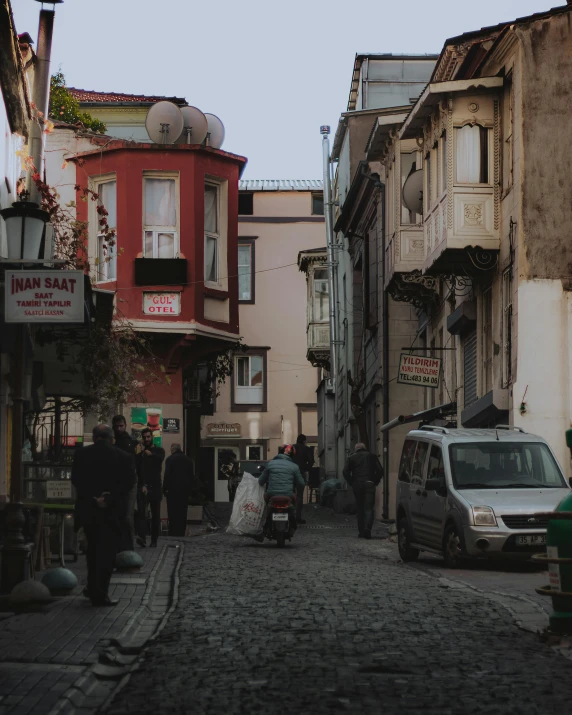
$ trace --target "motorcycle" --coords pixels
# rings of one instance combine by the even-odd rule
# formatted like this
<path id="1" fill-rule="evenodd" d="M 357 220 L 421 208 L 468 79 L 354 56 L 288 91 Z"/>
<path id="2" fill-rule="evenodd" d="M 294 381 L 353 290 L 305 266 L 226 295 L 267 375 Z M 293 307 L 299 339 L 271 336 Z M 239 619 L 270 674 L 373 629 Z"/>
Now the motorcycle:
<path id="1" fill-rule="evenodd" d="M 272 496 L 268 502 L 268 516 L 265 529 L 265 535 L 268 540 L 276 540 L 278 547 L 284 547 L 286 539 L 291 540 L 296 528 L 296 521 L 293 512 L 293 502 L 291 498 L 286 496 Z"/>

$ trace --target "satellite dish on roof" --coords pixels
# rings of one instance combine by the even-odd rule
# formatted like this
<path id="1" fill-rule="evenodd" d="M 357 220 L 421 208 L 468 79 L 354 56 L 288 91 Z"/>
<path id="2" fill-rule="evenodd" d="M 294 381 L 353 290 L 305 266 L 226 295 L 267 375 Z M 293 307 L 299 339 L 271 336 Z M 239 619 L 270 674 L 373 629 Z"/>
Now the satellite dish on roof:
<path id="1" fill-rule="evenodd" d="M 208 132 L 208 120 L 204 113 L 196 107 L 187 106 L 180 109 L 183 116 L 184 124 L 183 130 L 177 141 L 178 144 L 202 144 L 206 137 Z"/>
<path id="2" fill-rule="evenodd" d="M 172 144 L 176 142 L 180 136 L 184 126 L 184 122 L 183 115 L 179 107 L 172 103 L 167 101 L 160 101 L 151 107 L 146 118 L 145 125 L 148 135 L 153 142 L 160 144 Z"/>
<path id="3" fill-rule="evenodd" d="M 410 211 L 422 215 L 423 213 L 423 171 L 414 169 L 410 173 L 405 182 L 402 193 L 404 206 Z"/>
<path id="4" fill-rule="evenodd" d="M 206 140 L 206 145 L 216 149 L 220 149 L 224 141 L 225 135 L 225 129 L 223 123 L 215 114 L 205 113 L 208 123 L 208 132 Z"/>

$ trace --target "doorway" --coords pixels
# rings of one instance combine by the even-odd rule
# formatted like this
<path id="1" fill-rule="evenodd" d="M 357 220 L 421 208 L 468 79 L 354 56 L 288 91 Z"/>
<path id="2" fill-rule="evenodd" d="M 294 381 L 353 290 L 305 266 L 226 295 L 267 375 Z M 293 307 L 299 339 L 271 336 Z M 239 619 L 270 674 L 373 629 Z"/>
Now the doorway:
<path id="1" fill-rule="evenodd" d="M 214 482 L 214 498 L 215 502 L 229 502 L 228 481 L 227 476 L 221 468 L 230 462 L 233 454 L 238 461 L 240 459 L 238 447 L 230 446 L 218 446 L 214 448 L 214 473 L 215 477 Z"/>

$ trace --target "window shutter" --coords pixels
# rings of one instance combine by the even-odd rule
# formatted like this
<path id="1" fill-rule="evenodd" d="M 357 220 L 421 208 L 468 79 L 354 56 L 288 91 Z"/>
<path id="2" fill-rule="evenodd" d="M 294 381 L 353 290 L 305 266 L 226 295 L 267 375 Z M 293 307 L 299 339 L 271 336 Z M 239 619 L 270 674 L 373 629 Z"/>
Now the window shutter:
<path id="1" fill-rule="evenodd" d="M 478 400 L 477 389 L 477 333 L 475 329 L 465 337 L 463 344 L 464 376 L 464 407 L 465 409 Z"/>

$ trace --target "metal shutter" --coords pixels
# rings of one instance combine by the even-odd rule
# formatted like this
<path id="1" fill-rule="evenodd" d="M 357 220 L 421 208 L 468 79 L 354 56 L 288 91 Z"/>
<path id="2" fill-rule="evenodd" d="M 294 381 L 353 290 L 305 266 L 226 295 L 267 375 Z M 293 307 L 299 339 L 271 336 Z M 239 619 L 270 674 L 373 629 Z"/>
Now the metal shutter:
<path id="1" fill-rule="evenodd" d="M 464 376 L 464 407 L 465 409 L 475 402 L 478 398 L 477 389 L 477 334 L 475 330 L 467 335 L 464 340 L 463 345 Z"/>

